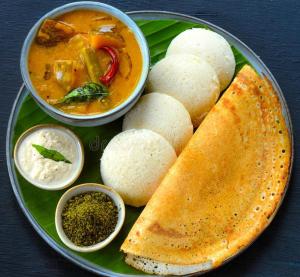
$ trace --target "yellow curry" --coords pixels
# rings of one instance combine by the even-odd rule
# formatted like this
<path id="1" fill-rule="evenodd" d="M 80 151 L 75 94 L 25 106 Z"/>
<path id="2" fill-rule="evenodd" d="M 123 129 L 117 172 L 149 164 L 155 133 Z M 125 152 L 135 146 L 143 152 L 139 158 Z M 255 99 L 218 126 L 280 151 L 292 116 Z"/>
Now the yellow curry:
<path id="1" fill-rule="evenodd" d="M 133 91 L 139 80 L 142 69 L 142 58 L 139 46 L 132 31 L 122 22 L 108 14 L 87 10 L 80 10 L 67 13 L 54 19 L 46 19 L 42 24 L 31 47 L 28 62 L 29 71 L 32 82 L 37 91 L 42 98 L 62 111 L 73 114 L 90 115 L 105 112 L 117 106 L 127 99 Z"/>

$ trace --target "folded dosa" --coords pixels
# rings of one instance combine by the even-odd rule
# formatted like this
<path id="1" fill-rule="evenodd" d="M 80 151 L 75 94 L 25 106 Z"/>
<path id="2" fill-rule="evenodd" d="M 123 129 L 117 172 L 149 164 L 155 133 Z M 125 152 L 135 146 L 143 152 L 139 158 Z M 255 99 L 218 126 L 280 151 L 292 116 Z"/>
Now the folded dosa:
<path id="1" fill-rule="evenodd" d="M 288 179 L 291 154 L 291 145 L 289 133 L 283 116 L 280 102 L 269 81 L 261 77 L 249 66 L 244 66 L 218 102 L 208 114 L 158 188 L 134 225 L 120 249 L 126 253 L 126 262 L 139 269 L 149 273 L 182 275 L 218 266 L 251 243 L 268 224 L 282 197 Z"/>

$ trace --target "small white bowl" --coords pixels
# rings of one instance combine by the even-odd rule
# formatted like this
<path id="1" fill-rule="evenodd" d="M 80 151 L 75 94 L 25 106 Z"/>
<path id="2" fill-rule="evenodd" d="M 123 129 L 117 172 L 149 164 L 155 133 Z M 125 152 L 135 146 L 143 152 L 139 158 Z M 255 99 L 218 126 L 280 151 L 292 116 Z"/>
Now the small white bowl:
<path id="1" fill-rule="evenodd" d="M 49 190 L 61 190 L 70 186 L 77 180 L 82 171 L 84 163 L 84 148 L 82 143 L 78 136 L 68 128 L 59 125 L 53 124 L 40 124 L 30 128 L 21 134 L 16 143 L 14 149 L 14 161 L 17 168 L 20 173 L 28 182 L 37 187 L 42 189 Z M 35 132 L 44 128 L 50 128 L 59 130 L 64 132 L 73 139 L 76 144 L 79 154 L 79 162 L 76 170 L 70 178 L 66 180 L 61 182 L 59 185 L 55 185 L 51 184 L 52 185 L 43 184 L 37 181 L 32 180 L 27 173 L 23 171 L 18 159 L 18 150 L 20 146 L 26 137 Z"/>
<path id="2" fill-rule="evenodd" d="M 103 248 L 111 242 L 117 235 L 120 231 L 124 223 L 125 217 L 125 206 L 123 201 L 119 194 L 109 187 L 103 185 L 92 183 L 86 183 L 71 188 L 63 194 L 58 203 L 56 209 L 55 216 L 55 220 L 56 230 L 62 242 L 68 247 L 73 250 L 80 252 L 93 252 L 99 250 Z M 118 220 L 114 231 L 104 240 L 96 244 L 89 246 L 78 246 L 73 243 L 67 236 L 64 231 L 62 225 L 62 220 L 61 215 L 63 210 L 68 200 L 77 195 L 83 193 L 92 191 L 96 191 L 102 192 L 109 196 L 113 201 L 117 207 L 118 211 Z"/>

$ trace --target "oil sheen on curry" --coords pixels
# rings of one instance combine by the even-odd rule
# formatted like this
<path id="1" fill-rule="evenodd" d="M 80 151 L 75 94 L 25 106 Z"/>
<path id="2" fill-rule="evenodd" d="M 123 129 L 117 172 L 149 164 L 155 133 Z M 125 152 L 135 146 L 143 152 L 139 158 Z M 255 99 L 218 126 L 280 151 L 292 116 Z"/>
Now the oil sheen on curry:
<path id="1" fill-rule="evenodd" d="M 105 112 L 119 105 L 128 98 L 135 88 L 141 75 L 142 65 L 142 58 L 139 46 L 132 31 L 120 21 L 105 13 L 86 10 L 80 10 L 67 13 L 54 19 L 47 19 L 42 23 L 30 50 L 28 64 L 31 80 L 39 95 L 50 104 L 67 113 L 81 115 L 91 115 Z"/>

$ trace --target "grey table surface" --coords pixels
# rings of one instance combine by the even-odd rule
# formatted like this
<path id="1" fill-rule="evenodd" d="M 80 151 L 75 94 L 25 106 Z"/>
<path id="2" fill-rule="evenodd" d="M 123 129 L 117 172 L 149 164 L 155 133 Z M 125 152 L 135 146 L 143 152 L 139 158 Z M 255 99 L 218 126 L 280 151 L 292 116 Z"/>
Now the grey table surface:
<path id="1" fill-rule="evenodd" d="M 184 13 L 207 20 L 224 28 L 242 40 L 259 55 L 269 68 L 279 83 L 285 95 L 291 114 L 294 127 L 295 145 L 295 160 L 291 182 L 286 198 L 275 219 L 267 230 L 248 250 L 228 264 L 208 275 L 211 276 L 300 276 L 300 199 L 300 182 L 299 159 L 300 145 L 297 138 L 300 133 L 300 69 L 300 1 L 294 0 L 287 1 L 271 0 L 234 1 L 216 0 L 189 0 L 183 1 L 143 0 L 137 1 L 105 1 L 125 11 L 140 10 L 166 10 Z M 39 17 L 51 9 L 71 1 L 49 0 L 12 1 L 0 0 L 0 6 L 0 103 L 0 198 L 0 276 L 93 276 L 85 271 L 72 264 L 49 247 L 35 232 L 19 208 L 12 191 L 5 163 L 5 138 L 8 119 L 12 105 L 22 81 L 19 69 L 20 50 L 24 39 L 29 29 Z"/>

